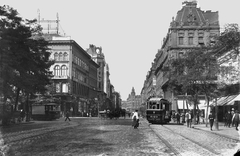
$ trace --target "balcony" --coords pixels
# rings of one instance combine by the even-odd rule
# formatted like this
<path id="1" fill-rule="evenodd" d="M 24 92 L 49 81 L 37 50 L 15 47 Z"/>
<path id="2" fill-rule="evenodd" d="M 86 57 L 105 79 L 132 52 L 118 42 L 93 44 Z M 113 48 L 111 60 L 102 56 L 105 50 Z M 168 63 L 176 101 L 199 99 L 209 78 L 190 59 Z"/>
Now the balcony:
<path id="1" fill-rule="evenodd" d="M 66 75 L 62 75 L 58 76 L 55 76 L 51 79 L 68 79 L 68 76 Z"/>

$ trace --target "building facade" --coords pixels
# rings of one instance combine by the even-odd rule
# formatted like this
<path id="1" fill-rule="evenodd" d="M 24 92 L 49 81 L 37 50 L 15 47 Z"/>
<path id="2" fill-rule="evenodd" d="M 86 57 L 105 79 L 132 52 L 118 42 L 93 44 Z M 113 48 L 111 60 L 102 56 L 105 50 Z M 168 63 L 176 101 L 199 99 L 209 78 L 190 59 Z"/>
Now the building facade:
<path id="1" fill-rule="evenodd" d="M 203 11 L 199 8 L 197 8 L 197 1 L 184 1 L 183 4 L 182 9 L 177 12 L 176 18 L 173 17 L 169 28 L 166 36 L 163 40 L 163 43 L 161 48 L 156 55 L 154 62 L 152 66 L 156 80 L 156 92 L 157 96 L 161 96 L 168 100 L 172 103 L 172 110 L 178 110 L 178 105 L 182 105 L 181 101 L 184 95 L 176 95 L 173 90 L 168 87 L 168 71 L 170 70 L 168 64 L 169 60 L 178 58 L 182 56 L 187 50 L 194 48 L 201 48 L 202 46 L 206 46 L 214 42 L 214 37 L 220 34 L 220 29 L 218 16 L 218 12 L 207 11 Z M 146 79 L 146 83 L 151 84 L 152 78 Z M 141 91 L 145 94 L 148 93 L 145 91 Z"/>
<path id="2" fill-rule="evenodd" d="M 52 87 L 52 95 L 60 99 L 61 101 L 61 111 L 63 112 L 70 111 L 72 116 L 88 116 L 91 112 L 90 105 L 90 101 L 89 99 L 97 97 L 97 70 L 99 66 L 92 60 L 90 55 L 83 49 L 73 40 L 69 37 L 63 37 L 58 35 L 56 36 L 48 37 L 49 45 L 50 51 L 51 49 L 51 54 L 50 58 L 54 60 L 55 62 L 50 69 L 53 73 L 54 77 L 52 79 L 53 82 Z"/>
<path id="3" fill-rule="evenodd" d="M 102 47 L 98 47 L 92 44 L 90 44 L 88 49 L 86 50 L 89 55 L 91 56 L 92 60 L 96 62 L 99 66 L 98 70 L 97 71 L 97 78 L 98 76 L 97 82 L 97 86 L 98 96 L 97 101 L 99 105 L 99 109 L 102 111 L 108 109 L 114 109 L 114 104 L 112 96 L 112 93 L 115 91 L 112 91 L 113 87 L 111 87 L 110 74 L 109 67 L 105 60 L 105 57 L 102 51 Z"/>
<path id="4" fill-rule="evenodd" d="M 134 87 L 133 87 L 131 92 L 128 97 L 126 101 L 124 101 L 124 105 L 125 105 L 124 107 L 127 111 L 132 112 L 136 110 L 139 110 L 141 106 L 142 102 L 141 96 L 140 95 L 136 95 Z"/>

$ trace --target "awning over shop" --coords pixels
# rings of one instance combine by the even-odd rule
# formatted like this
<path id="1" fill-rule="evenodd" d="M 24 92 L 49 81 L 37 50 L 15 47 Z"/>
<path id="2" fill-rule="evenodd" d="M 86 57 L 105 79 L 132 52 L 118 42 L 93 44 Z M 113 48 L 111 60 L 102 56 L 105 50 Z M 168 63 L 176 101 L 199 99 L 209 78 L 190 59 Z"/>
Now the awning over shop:
<path id="1" fill-rule="evenodd" d="M 232 99 L 229 103 L 226 104 L 228 105 L 234 105 L 235 100 L 236 101 L 240 101 L 240 95 L 237 95 L 236 97 Z"/>
<path id="2" fill-rule="evenodd" d="M 187 109 L 186 102 L 186 100 L 177 100 L 177 103 L 178 109 Z M 184 105 L 183 106 L 183 104 L 184 104 Z"/>
<path id="3" fill-rule="evenodd" d="M 240 95 L 231 95 L 229 96 L 222 97 L 218 99 L 217 100 L 217 105 L 219 106 L 234 105 L 235 100 L 236 101 L 240 101 Z M 210 105 L 214 106 L 215 105 L 215 101 L 213 99 L 213 101 Z"/>

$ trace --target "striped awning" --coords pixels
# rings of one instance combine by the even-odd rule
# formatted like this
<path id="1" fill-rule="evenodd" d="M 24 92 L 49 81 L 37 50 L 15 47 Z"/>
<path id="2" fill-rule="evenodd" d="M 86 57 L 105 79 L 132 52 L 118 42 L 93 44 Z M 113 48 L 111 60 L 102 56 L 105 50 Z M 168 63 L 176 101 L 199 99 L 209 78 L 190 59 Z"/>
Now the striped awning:
<path id="1" fill-rule="evenodd" d="M 232 95 L 228 96 L 222 97 L 218 99 L 217 100 L 217 106 L 218 106 L 233 105 L 234 103 L 234 101 L 240 101 L 240 95 Z M 209 105 L 215 106 L 216 102 L 215 104 L 215 100 L 213 100 L 213 102 Z"/>
<path id="2" fill-rule="evenodd" d="M 238 95 L 235 97 L 230 101 L 229 101 L 227 105 L 234 105 L 235 100 L 236 101 L 240 101 L 240 95 Z"/>

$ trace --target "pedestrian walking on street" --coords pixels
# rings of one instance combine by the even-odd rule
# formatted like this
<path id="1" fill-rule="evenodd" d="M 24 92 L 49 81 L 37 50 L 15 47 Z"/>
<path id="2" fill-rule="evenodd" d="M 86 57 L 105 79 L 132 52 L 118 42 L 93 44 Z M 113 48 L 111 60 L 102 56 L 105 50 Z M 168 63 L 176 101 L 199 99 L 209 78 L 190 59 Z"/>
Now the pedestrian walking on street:
<path id="1" fill-rule="evenodd" d="M 234 108 L 232 108 L 231 114 L 233 117 L 234 113 Z M 232 127 L 234 127 L 234 122 L 230 122 L 232 123 Z M 231 118 L 231 120 L 232 120 L 232 119 Z"/>
<path id="2" fill-rule="evenodd" d="M 176 114 L 177 122 L 177 124 L 180 124 L 180 115 L 178 111 Z"/>
<path id="3" fill-rule="evenodd" d="M 232 115 L 230 111 L 229 110 L 226 116 L 227 123 L 227 127 L 231 128 L 230 127 L 232 119 Z"/>
<path id="4" fill-rule="evenodd" d="M 239 119 L 240 119 L 239 114 L 237 109 L 235 112 L 235 113 L 232 118 L 232 121 L 235 125 L 237 131 L 238 131 Z"/>
<path id="5" fill-rule="evenodd" d="M 208 117 L 210 125 L 210 129 L 212 132 L 212 129 L 214 121 L 214 117 L 212 113 L 211 111 Z"/>
<path id="6" fill-rule="evenodd" d="M 65 116 L 65 118 L 66 116 L 65 121 L 67 120 L 71 121 L 69 117 L 69 111 L 67 111 Z"/>
<path id="7" fill-rule="evenodd" d="M 132 127 L 133 125 L 134 129 L 138 129 L 137 128 L 139 125 L 139 119 L 138 110 L 135 110 L 135 111 L 132 116 L 132 121 L 133 119 Z"/>
<path id="8" fill-rule="evenodd" d="M 187 127 L 190 127 L 191 129 L 191 115 L 190 111 L 188 111 L 185 116 L 186 116 L 187 122 Z"/>
<path id="9" fill-rule="evenodd" d="M 200 115 L 198 111 L 197 110 L 196 119 L 196 124 L 200 124 Z"/>

